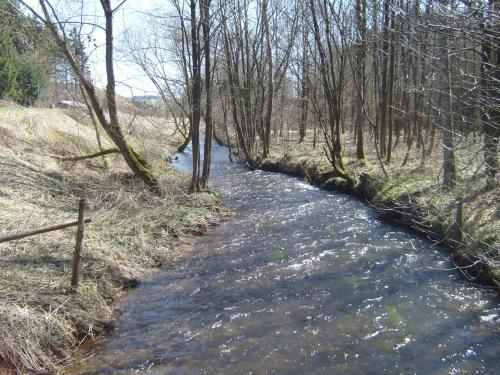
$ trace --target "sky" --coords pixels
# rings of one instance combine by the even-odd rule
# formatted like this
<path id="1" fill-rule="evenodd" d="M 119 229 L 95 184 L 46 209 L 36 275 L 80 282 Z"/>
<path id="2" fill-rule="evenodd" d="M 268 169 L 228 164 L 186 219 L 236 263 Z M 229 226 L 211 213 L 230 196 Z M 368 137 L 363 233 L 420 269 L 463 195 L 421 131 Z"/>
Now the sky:
<path id="1" fill-rule="evenodd" d="M 144 74 L 135 66 L 127 60 L 127 55 L 124 51 L 123 44 L 124 35 L 131 31 L 139 35 L 144 28 L 144 13 L 154 12 L 161 3 L 165 7 L 166 0 L 129 0 L 114 14 L 114 37 L 115 41 L 114 56 L 114 61 L 116 84 L 116 90 L 118 94 L 127 97 L 145 95 L 156 95 L 157 91 L 154 86 Z M 62 19 L 78 22 L 83 14 L 85 22 L 103 24 L 104 19 L 99 0 L 53 0 L 49 1 L 59 13 Z M 99 29 L 92 32 L 93 41 L 87 45 L 87 53 L 90 53 L 90 67 L 95 86 L 104 89 L 106 82 L 104 32 Z M 28 4 L 38 10 L 38 0 L 25 0 Z M 122 0 L 111 0 L 112 5 L 118 5 Z M 83 33 L 90 33 L 93 28 L 87 26 Z"/>

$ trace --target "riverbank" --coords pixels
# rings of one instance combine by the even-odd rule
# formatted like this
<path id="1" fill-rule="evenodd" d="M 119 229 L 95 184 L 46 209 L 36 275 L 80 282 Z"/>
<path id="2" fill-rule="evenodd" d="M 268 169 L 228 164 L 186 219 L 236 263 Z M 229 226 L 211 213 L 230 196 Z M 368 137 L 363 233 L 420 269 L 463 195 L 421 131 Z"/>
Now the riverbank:
<path id="1" fill-rule="evenodd" d="M 453 266 L 444 252 L 425 239 L 407 230 L 381 221 L 370 207 L 349 195 L 333 193 L 312 187 L 300 179 L 279 174 L 247 170 L 244 166 L 228 162 L 227 149 L 214 145 L 212 157 L 212 178 L 226 206 L 236 213 L 227 221 L 196 242 L 196 251 L 182 262 L 182 266 L 160 271 L 139 286 L 120 306 L 121 316 L 115 330 L 64 373 L 74 375 L 81 374 L 184 373 L 265 374 L 274 372 L 311 374 L 322 373 L 386 373 L 395 368 L 414 373 L 497 373 L 498 352 L 494 350 L 499 339 L 498 324 L 500 309 L 495 293 L 475 283 L 464 282 L 458 272 L 449 272 Z M 186 152 L 171 164 L 182 170 L 189 170 L 193 159 Z"/>
<path id="2" fill-rule="evenodd" d="M 75 220 L 79 198 L 86 198 L 89 203 L 87 213 L 92 219 L 85 233 L 79 293 L 73 294 L 69 290 L 75 229 L 68 229 L 0 244 L 0 372 L 27 373 L 51 373 L 69 362 L 69 357 L 80 344 L 104 333 L 113 326 L 113 310 L 127 289 L 134 286 L 157 269 L 174 265 L 186 254 L 191 237 L 199 235 L 226 215 L 215 193 L 187 194 L 189 178 L 169 165 L 167 161 L 174 152 L 179 141 L 173 134 L 175 128 L 162 119 L 135 113 L 122 113 L 122 119 L 127 135 L 138 150 L 152 164 L 165 192 L 162 197 L 155 196 L 130 174 L 121 157 L 115 154 L 106 157 L 107 169 L 102 158 L 76 162 L 59 161 L 54 155 L 75 156 L 95 152 L 98 148 L 94 127 L 87 116 L 81 113 L 70 113 L 54 109 L 39 109 L 5 108 L 0 115 L 0 234 Z M 103 148 L 112 147 L 111 143 L 103 136 Z"/>
<path id="3" fill-rule="evenodd" d="M 314 185 L 324 189 L 351 194 L 369 203 L 383 218 L 416 231 L 444 246 L 449 250 L 454 262 L 467 279 L 475 280 L 500 291 L 499 246 L 498 230 L 499 226 L 498 208 L 499 204 L 498 188 L 487 190 L 479 184 L 465 186 L 460 183 L 455 190 L 444 193 L 433 176 L 440 167 L 439 162 L 430 162 L 426 165 L 407 165 L 405 169 L 398 166 L 401 161 L 397 159 L 385 167 L 390 177 L 386 177 L 378 166 L 379 162 L 375 155 L 369 155 L 364 162 L 356 161 L 352 151 L 347 150 L 347 170 L 357 183 L 352 184 L 334 174 L 320 147 L 314 149 L 304 141 L 304 144 L 291 143 L 283 153 L 281 145 L 274 145 L 272 156 L 260 163 L 259 168 L 266 171 L 284 173 L 302 178 Z M 460 196 L 462 200 L 461 225 L 457 226 L 457 202 Z"/>

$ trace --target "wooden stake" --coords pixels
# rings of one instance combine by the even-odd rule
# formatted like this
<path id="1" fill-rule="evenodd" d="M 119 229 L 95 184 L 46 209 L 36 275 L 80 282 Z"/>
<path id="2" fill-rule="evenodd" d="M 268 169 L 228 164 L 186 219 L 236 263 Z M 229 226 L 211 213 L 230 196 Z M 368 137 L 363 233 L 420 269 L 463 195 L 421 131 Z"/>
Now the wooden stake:
<path id="1" fill-rule="evenodd" d="M 73 269 L 71 283 L 71 288 L 73 292 L 76 292 L 79 284 L 79 278 L 81 262 L 81 254 L 83 243 L 84 231 L 84 227 L 85 221 L 84 219 L 85 199 L 81 199 L 79 202 L 78 231 L 77 229 L 76 242 L 73 263 Z"/>

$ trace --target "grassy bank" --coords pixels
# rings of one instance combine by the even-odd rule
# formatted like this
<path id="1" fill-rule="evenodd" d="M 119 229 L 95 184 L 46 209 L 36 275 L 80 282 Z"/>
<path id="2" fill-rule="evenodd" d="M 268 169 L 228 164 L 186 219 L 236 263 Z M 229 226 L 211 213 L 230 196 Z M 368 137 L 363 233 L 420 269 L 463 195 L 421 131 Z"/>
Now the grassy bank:
<path id="1" fill-rule="evenodd" d="M 385 218 L 411 228 L 444 245 L 449 249 L 456 265 L 469 280 L 477 280 L 500 290 L 500 203 L 499 188 L 487 189 L 483 182 L 474 179 L 475 165 L 460 170 L 461 178 L 454 190 L 445 192 L 441 188 L 441 156 L 438 149 L 423 165 L 417 155 L 411 154 L 406 166 L 401 166 L 404 159 L 405 149 L 400 147 L 394 149 L 392 162 L 383 164 L 389 177 L 384 175 L 375 152 L 368 150 L 366 159 L 361 162 L 356 160 L 354 144 L 344 144 L 344 152 L 347 172 L 356 179 L 356 185 L 351 185 L 345 180 L 336 176 L 324 154 L 321 142 L 313 149 L 312 140 L 308 138 L 300 144 L 289 135 L 287 139 L 279 139 L 273 144 L 271 157 L 261 162 L 260 168 L 265 170 L 279 172 L 301 177 L 315 185 L 330 190 L 335 190 L 353 194 L 368 202 Z M 462 224 L 461 231 L 456 224 L 458 198 L 463 200 Z M 469 160 L 472 156 L 460 151 L 457 154 L 459 162 Z"/>
<path id="2" fill-rule="evenodd" d="M 12 242 L 0 244 L 0 373 L 7 372 L 10 367 L 17 373 L 33 372 L 42 373 L 51 372 L 68 362 L 68 357 L 79 344 L 109 329 L 113 319 L 113 304 L 123 295 L 123 290 L 152 273 L 155 267 L 175 264 L 185 254 L 184 245 L 190 236 L 202 233 L 208 226 L 217 222 L 224 214 L 216 194 L 186 195 L 189 179 L 166 163 L 177 143 L 173 127 L 161 119 L 129 113 L 121 117 L 130 140 L 154 167 L 166 194 L 160 198 L 154 195 L 132 176 L 119 155 L 106 156 L 110 166 L 106 169 L 101 158 L 75 162 L 61 162 L 52 155 L 81 155 L 98 151 L 94 128 L 88 117 L 81 113 L 69 113 L 54 109 L 6 109 L 0 111 L 0 234 L 64 222 L 76 219 L 78 198 L 84 197 L 89 201 L 88 215 L 92 217 L 85 234 L 80 287 L 77 294 L 70 294 L 69 289 L 75 229 L 67 229 Z M 112 146 L 104 137 L 105 148 Z"/>

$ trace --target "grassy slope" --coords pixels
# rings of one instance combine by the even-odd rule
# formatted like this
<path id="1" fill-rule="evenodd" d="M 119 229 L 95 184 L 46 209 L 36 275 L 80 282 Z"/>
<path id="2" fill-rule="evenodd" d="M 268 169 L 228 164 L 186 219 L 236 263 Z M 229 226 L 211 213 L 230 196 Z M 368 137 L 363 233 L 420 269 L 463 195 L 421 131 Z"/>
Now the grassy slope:
<path id="1" fill-rule="evenodd" d="M 103 170 L 101 159 L 73 163 L 57 161 L 49 155 L 78 155 L 97 151 L 94 129 L 84 114 L 72 114 L 75 121 L 60 109 L 21 109 L 2 109 L 0 116 L 0 234 L 73 220 L 77 217 L 77 200 L 85 196 L 89 202 L 89 214 L 93 221 L 86 229 L 81 277 L 81 286 L 77 295 L 68 293 L 75 229 L 68 229 L 12 242 L 0 244 L 0 373 L 3 366 L 14 366 L 18 372 L 43 372 L 52 371 L 67 361 L 68 354 L 84 340 L 106 330 L 112 320 L 112 304 L 120 297 L 123 289 L 151 273 L 154 267 L 173 264 L 183 255 L 177 236 L 199 233 L 223 215 L 218 198 L 211 194 L 187 195 L 188 178 L 168 165 L 165 160 L 174 150 L 173 129 L 160 119 L 123 115 L 122 121 L 132 142 L 153 166 L 166 193 L 161 199 L 153 195 L 131 176 L 119 154 L 108 157 L 112 167 Z"/>
<path id="2" fill-rule="evenodd" d="M 339 189 L 365 196 L 382 214 L 417 230 L 440 242 L 444 242 L 452 247 L 457 263 L 473 263 L 474 267 L 464 269 L 464 274 L 471 278 L 483 278 L 488 282 L 494 282 L 500 289 L 500 196 L 498 188 L 488 190 L 484 189 L 484 182 L 472 176 L 480 164 L 481 154 L 479 149 L 474 154 L 467 150 L 460 150 L 457 154 L 461 180 L 453 191 L 444 193 L 441 188 L 441 169 L 442 163 L 440 150 L 435 151 L 422 167 L 418 155 L 412 154 L 406 167 L 401 167 L 405 151 L 402 146 L 394 149 L 392 162 L 385 165 L 390 178 L 384 176 L 375 152 L 366 147 L 367 156 L 364 164 L 356 161 L 354 144 L 344 143 L 345 163 L 350 174 L 358 180 L 358 187 L 347 187 L 344 180 L 337 178 L 328 178 L 331 168 L 324 154 L 321 142 L 315 150 L 309 135 L 305 142 L 298 144 L 296 140 L 279 140 L 274 143 L 270 160 L 264 162 L 263 168 L 285 171 L 297 175 L 305 175 L 305 179 L 313 179 L 309 175 L 316 174 L 316 184 L 331 189 Z M 453 236 L 456 208 L 455 201 L 460 194 L 464 194 L 464 241 L 458 245 L 454 240 Z M 359 183 L 361 174 L 365 176 L 364 183 Z"/>

